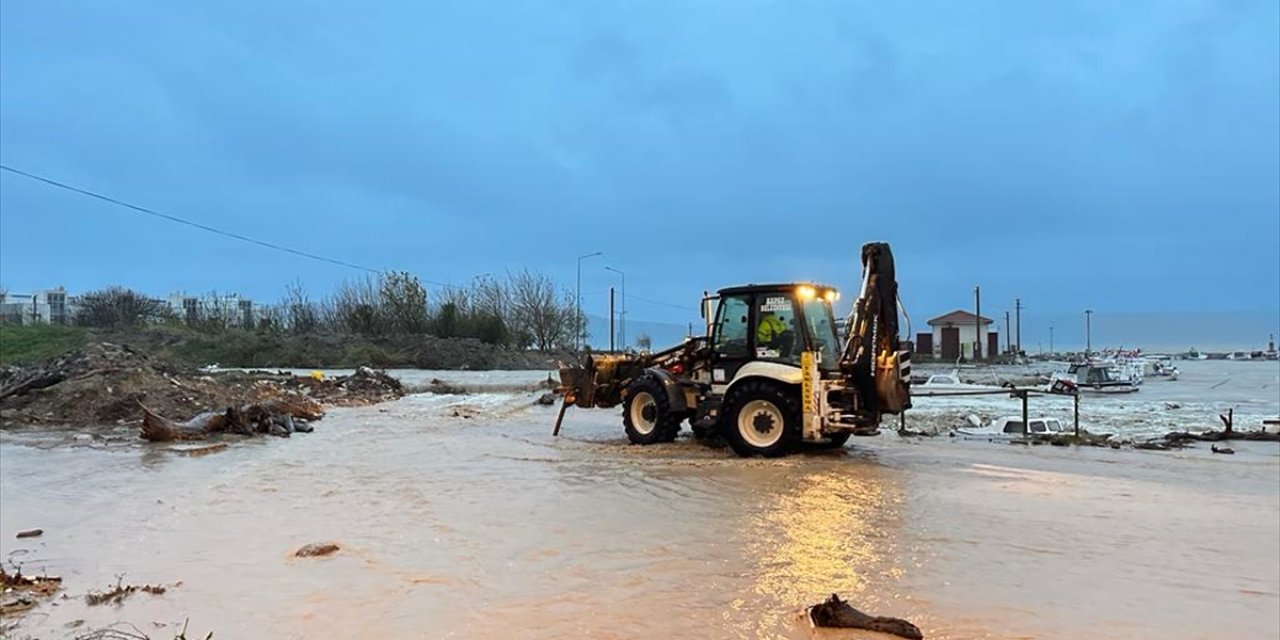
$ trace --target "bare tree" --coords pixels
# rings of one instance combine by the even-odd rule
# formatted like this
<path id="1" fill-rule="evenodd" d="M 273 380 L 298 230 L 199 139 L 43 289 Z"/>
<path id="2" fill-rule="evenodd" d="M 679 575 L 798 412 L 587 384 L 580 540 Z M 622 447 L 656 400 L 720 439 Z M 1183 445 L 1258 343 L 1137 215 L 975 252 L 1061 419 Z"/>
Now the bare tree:
<path id="1" fill-rule="evenodd" d="M 80 296 L 74 322 L 83 326 L 103 328 L 134 327 L 165 317 L 168 311 L 167 305 L 162 301 L 153 299 L 141 293 L 121 287 L 111 287 L 106 289 L 89 292 Z"/>
<path id="2" fill-rule="evenodd" d="M 335 330 L 367 335 L 379 333 L 385 321 L 381 307 L 380 283 L 369 276 L 356 281 L 343 283 L 325 305 L 328 325 Z"/>
<path id="3" fill-rule="evenodd" d="M 286 315 L 280 305 L 259 305 L 256 309 L 256 324 L 255 328 L 259 331 L 267 333 L 277 333 L 283 331 L 286 326 Z"/>
<path id="4" fill-rule="evenodd" d="M 531 345 L 545 351 L 564 346 L 572 341 L 574 308 L 567 293 L 557 296 L 553 281 L 546 275 L 525 269 L 509 275 L 508 293 L 512 310 L 513 324 L 517 332 L 527 337 Z"/>
<path id="5" fill-rule="evenodd" d="M 493 277 L 478 277 L 473 283 L 471 294 L 473 310 L 477 315 L 486 315 L 500 318 L 509 323 L 511 310 L 508 287 Z"/>
<path id="6" fill-rule="evenodd" d="M 317 306 L 308 296 L 300 281 L 295 281 L 286 288 L 286 294 L 282 303 L 286 324 L 291 332 L 297 334 L 314 332 L 319 326 L 319 314 Z"/>
<path id="7" fill-rule="evenodd" d="M 643 351 L 651 350 L 651 337 L 644 333 L 641 333 L 636 336 L 635 340 L 637 348 Z"/>
<path id="8" fill-rule="evenodd" d="M 215 290 L 204 299 L 197 302 L 197 311 L 194 320 L 194 327 L 203 331 L 216 332 L 221 332 L 226 330 L 234 324 L 234 317 L 236 310 L 228 301 L 225 296 L 221 295 Z"/>

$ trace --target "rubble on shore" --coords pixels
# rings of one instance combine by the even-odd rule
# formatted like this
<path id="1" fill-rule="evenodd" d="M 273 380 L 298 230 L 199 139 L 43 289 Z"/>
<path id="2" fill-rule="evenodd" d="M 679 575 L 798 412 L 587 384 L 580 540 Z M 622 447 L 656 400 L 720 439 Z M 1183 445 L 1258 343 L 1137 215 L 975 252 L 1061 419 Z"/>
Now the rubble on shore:
<path id="1" fill-rule="evenodd" d="M 309 422 L 323 417 L 324 407 L 368 405 L 401 397 L 406 392 L 400 382 L 383 372 L 361 367 L 352 375 L 329 378 L 322 375 L 298 376 L 281 372 L 202 372 L 159 359 L 129 346 L 103 342 L 59 356 L 29 368 L 0 369 L 0 423 L 4 426 L 69 426 L 106 428 L 139 425 L 144 438 L 163 440 L 190 439 L 194 434 L 193 426 L 210 427 L 206 433 L 228 432 L 245 434 L 268 433 L 279 435 L 310 430 Z"/>

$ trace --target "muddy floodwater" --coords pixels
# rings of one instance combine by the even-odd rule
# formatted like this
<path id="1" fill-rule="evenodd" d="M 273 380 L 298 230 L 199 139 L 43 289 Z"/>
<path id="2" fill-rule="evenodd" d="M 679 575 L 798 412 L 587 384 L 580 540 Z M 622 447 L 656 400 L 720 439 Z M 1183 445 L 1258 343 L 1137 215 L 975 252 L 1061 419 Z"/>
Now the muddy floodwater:
<path id="1" fill-rule="evenodd" d="M 533 393 L 500 390 L 501 385 L 546 377 L 536 373 L 470 374 L 496 391 L 462 396 L 417 395 L 374 407 L 332 410 L 310 435 L 239 442 L 211 456 L 182 457 L 164 446 L 62 433 L 4 432 L 0 437 L 0 553 L 30 573 L 61 575 L 70 598 L 46 603 L 22 618 L 12 637 L 61 638 L 124 620 L 155 637 L 169 637 L 189 618 L 189 637 L 244 638 L 866 638 L 884 636 L 810 629 L 801 608 L 837 592 L 870 613 L 906 617 L 932 638 L 1280 638 L 1280 450 L 1275 443 L 1232 443 L 1236 456 L 1213 455 L 1206 445 L 1175 452 L 1022 446 L 950 439 L 855 438 L 845 450 L 749 461 L 683 437 L 669 446 L 629 447 L 616 410 L 571 411 L 560 439 L 550 435 L 556 408 L 532 405 Z M 120 575 L 126 583 L 182 583 L 162 595 L 136 594 L 117 607 L 86 607 L 80 595 L 115 584 Z M 1271 368 L 1243 375 L 1259 387 L 1248 415 L 1266 415 L 1280 399 Z M 324 540 L 342 545 L 330 558 L 292 558 L 293 549 Z M 1223 404 L 1180 419 L 1212 428 Z M 1164 401 L 1124 399 L 1153 416 Z M 1190 380 L 1184 403 L 1208 402 Z M 15 531 L 38 527 L 46 532 L 39 538 L 14 539 Z M 1105 415 L 1095 402 L 1085 402 L 1087 415 Z M 966 411 L 949 404 L 935 414 Z"/>

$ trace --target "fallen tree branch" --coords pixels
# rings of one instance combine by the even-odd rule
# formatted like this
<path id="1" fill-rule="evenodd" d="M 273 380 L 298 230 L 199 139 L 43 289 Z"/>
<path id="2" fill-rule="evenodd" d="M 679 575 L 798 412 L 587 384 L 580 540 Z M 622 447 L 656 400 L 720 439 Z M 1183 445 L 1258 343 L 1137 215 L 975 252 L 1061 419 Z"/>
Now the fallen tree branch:
<path id="1" fill-rule="evenodd" d="M 59 383 L 66 379 L 66 375 L 62 373 L 52 373 L 44 375 L 36 375 L 14 385 L 6 389 L 0 390 L 0 400 L 16 395 L 21 395 L 31 391 L 46 388 Z"/>
<path id="2" fill-rule="evenodd" d="M 811 620 L 817 627 L 853 628 L 886 633 L 913 640 L 923 640 L 923 634 L 920 629 L 910 622 L 899 618 L 876 616 L 871 616 L 860 611 L 840 599 L 837 594 L 833 594 L 827 601 L 811 607 L 808 612 Z"/>

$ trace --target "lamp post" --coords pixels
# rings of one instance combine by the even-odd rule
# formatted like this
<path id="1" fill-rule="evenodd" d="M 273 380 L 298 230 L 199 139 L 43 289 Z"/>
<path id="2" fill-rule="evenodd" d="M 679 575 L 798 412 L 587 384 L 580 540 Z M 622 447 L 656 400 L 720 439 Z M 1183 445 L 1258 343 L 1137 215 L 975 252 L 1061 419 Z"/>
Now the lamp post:
<path id="1" fill-rule="evenodd" d="M 1094 312 L 1090 309 L 1085 309 L 1086 329 L 1086 351 L 1085 355 L 1087 359 L 1091 354 L 1091 316 Z"/>
<path id="2" fill-rule="evenodd" d="M 585 337 L 583 334 L 585 328 L 582 322 L 581 303 L 581 263 L 584 259 L 603 255 L 602 251 L 595 252 L 577 257 L 577 275 L 575 295 L 575 317 L 574 321 L 575 331 L 575 350 L 580 349 Z"/>
<path id="3" fill-rule="evenodd" d="M 1050 351 L 1051 356 L 1054 352 L 1053 348 L 1054 340 L 1054 327 L 1050 325 L 1049 330 L 1049 341 Z"/>
<path id="4" fill-rule="evenodd" d="M 604 269 L 621 275 L 621 309 L 619 315 L 620 320 L 619 325 L 619 337 L 618 342 L 621 349 L 625 351 L 627 343 L 626 340 L 626 300 L 625 273 L 618 269 L 605 265 Z"/>

